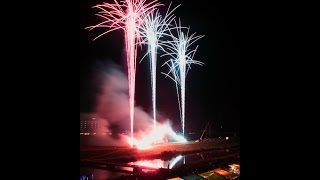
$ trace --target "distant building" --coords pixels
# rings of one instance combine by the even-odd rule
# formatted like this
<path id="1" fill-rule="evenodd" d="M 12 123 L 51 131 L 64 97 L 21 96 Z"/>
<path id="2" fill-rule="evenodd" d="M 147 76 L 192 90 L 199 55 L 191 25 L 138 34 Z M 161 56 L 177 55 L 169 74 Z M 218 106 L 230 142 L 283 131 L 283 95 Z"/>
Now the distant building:
<path id="1" fill-rule="evenodd" d="M 101 134 L 106 135 L 108 132 L 106 126 L 106 121 L 98 117 L 93 114 L 81 114 L 80 117 L 80 135 L 94 135 Z"/>

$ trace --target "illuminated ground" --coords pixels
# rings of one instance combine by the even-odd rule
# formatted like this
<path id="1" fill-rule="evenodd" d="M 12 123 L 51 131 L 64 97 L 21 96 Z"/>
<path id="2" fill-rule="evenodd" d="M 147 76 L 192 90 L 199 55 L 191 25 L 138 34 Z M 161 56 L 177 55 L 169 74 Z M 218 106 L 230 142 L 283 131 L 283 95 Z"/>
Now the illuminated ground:
<path id="1" fill-rule="evenodd" d="M 190 153 L 197 152 L 212 150 L 218 151 L 227 148 L 232 152 L 240 152 L 240 142 L 239 138 L 232 138 L 228 140 L 223 140 L 217 139 L 212 142 L 189 142 L 181 144 L 182 143 L 170 143 L 166 144 L 156 145 L 144 150 L 139 150 L 135 148 L 122 147 L 108 146 L 101 147 L 97 146 L 90 146 L 80 147 L 80 162 L 85 162 L 89 161 L 93 162 L 116 162 L 118 163 L 123 162 L 127 162 L 140 159 L 149 159 L 160 158 L 164 159 L 169 158 L 178 154 L 186 154 Z"/>

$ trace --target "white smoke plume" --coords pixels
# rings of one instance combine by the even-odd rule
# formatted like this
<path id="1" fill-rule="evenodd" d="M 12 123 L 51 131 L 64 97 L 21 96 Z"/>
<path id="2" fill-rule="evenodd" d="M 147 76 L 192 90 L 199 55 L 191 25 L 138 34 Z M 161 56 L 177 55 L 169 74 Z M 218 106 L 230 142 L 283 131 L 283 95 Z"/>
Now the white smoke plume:
<path id="1" fill-rule="evenodd" d="M 130 131 L 129 103 L 128 90 L 128 80 L 126 75 L 120 67 L 112 62 L 108 61 L 107 63 L 98 62 L 94 69 L 95 72 L 93 81 L 93 85 L 97 88 L 95 102 L 94 112 L 86 116 L 94 116 L 98 122 L 102 125 L 100 129 L 97 130 L 100 132 L 107 132 L 107 135 L 101 136 L 93 136 L 96 138 L 91 138 L 89 144 L 94 145 L 112 145 L 125 146 L 129 145 L 126 140 L 125 135 L 129 135 Z M 152 127 L 152 117 L 148 114 L 140 107 L 135 107 L 134 114 L 134 132 L 137 133 L 145 131 Z M 87 115 L 82 115 L 83 118 Z"/>

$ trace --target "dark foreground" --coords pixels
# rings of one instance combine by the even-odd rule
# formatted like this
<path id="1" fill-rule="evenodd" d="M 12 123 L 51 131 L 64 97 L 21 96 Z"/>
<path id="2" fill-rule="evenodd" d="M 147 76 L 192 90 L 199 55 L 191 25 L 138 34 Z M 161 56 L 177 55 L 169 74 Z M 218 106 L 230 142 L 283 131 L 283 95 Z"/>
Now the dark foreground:
<path id="1" fill-rule="evenodd" d="M 116 166 L 120 166 L 123 164 L 134 161 L 148 159 L 164 159 L 162 160 L 170 159 L 178 155 L 185 155 L 197 153 L 210 152 L 210 156 L 207 156 L 203 159 L 186 164 L 179 167 L 170 169 L 168 168 L 162 168 L 147 172 L 144 171 L 144 167 L 134 166 L 131 171 L 128 171 L 127 174 L 114 179 L 168 179 L 176 177 L 180 177 L 200 174 L 206 172 L 219 168 L 224 169 L 228 169 L 230 164 L 240 164 L 240 138 L 232 138 L 228 140 L 222 139 L 212 139 L 211 141 L 203 142 L 190 142 L 182 144 L 173 143 L 162 145 L 157 145 L 145 150 L 139 150 L 134 148 L 122 147 L 116 147 L 106 146 L 102 147 L 96 146 L 92 146 L 80 147 L 80 167 L 89 167 L 115 171 L 120 170 L 119 172 L 124 170 L 117 169 Z M 221 176 L 217 176 L 216 178 L 209 178 L 212 179 L 232 179 Z M 236 179 L 240 179 L 239 175 Z M 197 178 L 201 180 L 201 177 Z"/>

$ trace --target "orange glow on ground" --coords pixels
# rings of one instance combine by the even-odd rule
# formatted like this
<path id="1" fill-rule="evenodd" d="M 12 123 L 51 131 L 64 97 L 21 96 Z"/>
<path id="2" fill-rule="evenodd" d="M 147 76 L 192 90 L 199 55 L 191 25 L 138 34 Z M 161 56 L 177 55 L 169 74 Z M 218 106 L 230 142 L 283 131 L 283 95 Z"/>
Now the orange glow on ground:
<path id="1" fill-rule="evenodd" d="M 153 144 L 159 144 L 168 142 L 168 137 L 174 138 L 173 139 L 177 142 L 186 142 L 186 140 L 185 138 L 181 136 L 176 134 L 172 129 L 168 123 L 163 123 L 165 124 L 159 124 L 155 127 L 157 128 L 151 127 L 152 129 L 148 132 L 147 133 L 145 132 L 141 133 L 141 131 L 137 136 L 139 137 L 137 137 L 132 140 L 130 139 L 132 138 L 127 138 L 127 142 L 131 145 L 136 146 L 139 150 L 147 149 L 151 148 Z"/>
<path id="2" fill-rule="evenodd" d="M 232 174 L 230 173 L 229 172 L 224 170 L 220 168 L 218 168 L 212 171 L 215 173 L 223 176 L 229 176 Z"/>

